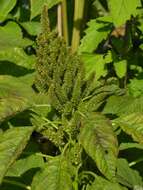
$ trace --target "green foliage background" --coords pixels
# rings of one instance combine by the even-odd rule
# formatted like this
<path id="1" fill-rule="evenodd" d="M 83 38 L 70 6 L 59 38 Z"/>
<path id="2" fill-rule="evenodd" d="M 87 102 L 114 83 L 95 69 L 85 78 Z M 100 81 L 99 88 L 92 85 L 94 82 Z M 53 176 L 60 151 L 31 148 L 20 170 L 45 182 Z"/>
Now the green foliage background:
<path id="1" fill-rule="evenodd" d="M 98 190 L 131 190 L 143 190 L 143 93 L 143 68 L 142 64 L 143 58 L 143 0 L 75 0 L 0 0 L 0 7 L 0 178 L 1 190 Z M 62 5 L 63 37 L 59 36 L 58 32 L 59 12 Z M 67 30 L 67 34 L 63 33 Z"/>

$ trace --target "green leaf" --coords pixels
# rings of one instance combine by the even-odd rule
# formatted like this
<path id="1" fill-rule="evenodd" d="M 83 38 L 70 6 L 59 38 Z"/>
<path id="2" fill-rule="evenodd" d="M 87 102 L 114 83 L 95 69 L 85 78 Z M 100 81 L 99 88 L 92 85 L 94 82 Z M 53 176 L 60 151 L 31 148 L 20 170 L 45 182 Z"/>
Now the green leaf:
<path id="1" fill-rule="evenodd" d="M 36 59 L 34 55 L 28 56 L 24 51 L 22 48 L 14 47 L 16 48 L 11 48 L 7 50 L 4 50 L 6 49 L 0 51 L 0 61 L 7 61 L 15 63 L 15 64 L 23 67 L 29 69 L 34 69 L 34 64 L 35 66 Z"/>
<path id="2" fill-rule="evenodd" d="M 24 40 L 23 35 L 20 27 L 14 22 L 11 21 L 9 22 L 4 26 L 0 26 L 0 51 L 2 50 L 11 48 L 16 47 L 25 47 L 32 44 L 33 42 L 30 40 L 25 38 Z"/>
<path id="3" fill-rule="evenodd" d="M 124 116 L 122 116 L 116 119 L 115 119 L 113 123 L 114 123 L 120 126 L 124 132 L 125 131 L 128 135 L 131 135 L 134 141 L 136 141 L 140 143 L 143 143 L 143 114 L 141 113 L 134 113 Z"/>
<path id="4" fill-rule="evenodd" d="M 2 180 L 8 169 L 14 162 L 21 153 L 22 151 L 25 147 L 29 139 L 34 128 L 32 127 L 16 127 L 9 129 L 4 132 L 1 136 L 0 141 L 0 182 L 1 184 Z"/>
<path id="5" fill-rule="evenodd" d="M 33 97 L 30 96 L 32 96 L 36 95 L 35 94 L 32 88 L 29 84 L 24 81 L 25 78 L 21 77 L 21 78 L 14 77 L 6 75 L 0 75 L 0 98 L 5 98 L 11 96 L 16 97 L 20 99 L 20 97 L 29 98 L 31 101 Z"/>
<path id="6" fill-rule="evenodd" d="M 23 76 L 18 77 L 19 80 L 20 78 L 20 81 L 25 83 L 26 84 L 31 87 L 33 84 L 33 82 L 35 78 L 35 73 L 33 72 L 34 73 L 30 73 Z"/>
<path id="7" fill-rule="evenodd" d="M 127 61 L 126 60 L 122 60 L 118 62 L 114 62 L 114 66 L 116 73 L 119 78 L 123 78 L 126 74 L 127 70 Z"/>
<path id="8" fill-rule="evenodd" d="M 104 176 L 105 175 L 108 179 L 115 180 L 116 163 L 118 152 L 118 146 L 117 139 L 113 131 L 110 121 L 103 116 L 104 115 L 100 115 L 93 113 L 95 114 L 90 115 L 88 118 L 83 121 L 83 127 L 81 131 L 80 137 L 80 141 L 85 150 L 90 157 L 95 161 L 98 168 Z"/>
<path id="9" fill-rule="evenodd" d="M 141 177 L 137 171 L 130 168 L 127 161 L 124 159 L 118 159 L 117 170 L 117 176 L 118 182 L 130 188 L 133 188 L 134 190 L 138 189 L 138 190 L 143 188 L 143 182 Z"/>
<path id="10" fill-rule="evenodd" d="M 44 162 L 43 157 L 39 156 L 35 154 L 34 154 L 32 155 L 31 155 L 25 158 L 20 159 L 17 161 L 11 166 L 6 174 L 6 176 L 13 177 L 19 177 L 23 174 L 30 169 L 35 168 L 40 168 L 44 166 Z"/>
<path id="11" fill-rule="evenodd" d="M 53 158 L 49 160 L 47 164 L 45 164 L 45 167 L 34 176 L 33 181 L 31 186 L 31 190 L 67 190 L 72 189 L 72 182 L 70 173 L 69 164 L 66 159 L 59 156 L 54 158 Z"/>
<path id="12" fill-rule="evenodd" d="M 94 72 L 96 75 L 96 80 L 98 80 L 101 76 L 105 77 L 107 73 L 107 70 L 105 69 L 105 65 L 110 62 L 106 62 L 106 58 L 103 57 L 103 55 L 97 54 L 93 55 L 95 54 L 83 54 L 82 57 L 82 59 L 84 63 L 86 71 L 87 79 L 90 75 L 90 74 Z"/>
<path id="13" fill-rule="evenodd" d="M 133 101 L 131 97 L 125 96 L 110 96 L 108 99 L 106 104 L 103 110 L 103 113 L 106 114 L 115 114 L 120 115 L 123 111 L 124 113 L 123 109 L 124 111 L 125 106 L 131 103 L 133 102 L 131 101 Z"/>
<path id="14" fill-rule="evenodd" d="M 109 181 L 108 181 L 105 179 L 99 176 L 97 176 L 93 183 L 91 183 L 93 184 L 86 189 L 89 190 L 127 190 L 127 189 L 121 186 L 117 183 L 113 183 Z"/>
<path id="15" fill-rule="evenodd" d="M 109 0 L 109 3 L 108 3 L 110 11 L 110 16 L 112 17 L 112 21 L 116 27 L 120 26 L 124 24 L 125 24 L 126 21 L 130 19 L 131 15 L 137 16 L 136 15 L 138 14 L 137 9 L 137 7 L 141 7 L 141 3 L 140 0 L 131 0 L 133 1 L 127 0 Z"/>
<path id="16" fill-rule="evenodd" d="M 36 36 L 40 33 L 41 27 L 41 26 L 40 22 L 30 21 L 32 22 L 24 22 L 20 23 L 24 28 L 30 35 Z"/>
<path id="17" fill-rule="evenodd" d="M 135 78 L 131 80 L 130 81 L 130 82 L 128 86 L 129 90 L 129 92 L 132 96 L 137 97 L 142 95 L 143 93 L 143 87 L 142 89 L 143 84 L 143 80 L 141 79 L 139 80 Z"/>
<path id="18" fill-rule="evenodd" d="M 131 96 L 125 95 L 123 96 L 113 96 L 109 97 L 107 103 L 104 108 L 103 113 L 106 114 L 115 114 L 119 116 L 121 115 L 125 115 L 126 116 L 127 114 L 136 113 L 143 113 L 143 97 L 135 98 Z"/>
<path id="19" fill-rule="evenodd" d="M 18 113 L 22 112 L 23 111 L 29 107 L 29 105 L 27 101 L 27 99 L 18 97 L 12 97 L 8 96 L 10 97 L 0 99 L 0 124 L 5 120 L 14 116 Z"/>
<path id="20" fill-rule="evenodd" d="M 82 38 L 80 47 L 79 48 L 79 53 L 91 53 L 98 47 L 99 43 L 101 43 L 102 40 L 106 39 L 109 33 L 110 33 L 111 25 L 109 23 L 99 22 L 99 21 L 95 19 L 88 22 L 88 27 L 85 31 L 85 36 Z"/>
<path id="21" fill-rule="evenodd" d="M 4 21 L 7 16 L 8 13 L 12 10 L 15 5 L 17 1 L 18 0 L 1 0 L 0 3 L 0 22 Z"/>
<path id="22" fill-rule="evenodd" d="M 119 150 L 124 150 L 133 148 L 142 149 L 143 149 L 143 145 L 138 143 L 121 143 L 119 147 Z"/>
<path id="23" fill-rule="evenodd" d="M 6 119 L 28 108 L 33 104 L 33 98 L 35 95 L 35 94 L 30 86 L 26 83 L 14 77 L 6 76 L 0 76 L 0 123 Z"/>
<path id="24" fill-rule="evenodd" d="M 30 0 L 31 2 L 31 19 L 32 19 L 38 15 L 40 15 L 42 10 L 43 5 L 46 4 L 48 6 L 48 10 L 49 9 L 55 5 L 62 1 L 63 0 Z"/>

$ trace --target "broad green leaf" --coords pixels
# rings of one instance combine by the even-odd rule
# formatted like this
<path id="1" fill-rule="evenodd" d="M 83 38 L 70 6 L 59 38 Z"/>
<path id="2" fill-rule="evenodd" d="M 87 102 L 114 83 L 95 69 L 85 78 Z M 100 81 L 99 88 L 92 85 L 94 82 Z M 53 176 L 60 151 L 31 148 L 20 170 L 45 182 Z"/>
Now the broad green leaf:
<path id="1" fill-rule="evenodd" d="M 32 19 L 38 15 L 40 15 L 40 14 L 42 10 L 43 5 L 46 4 L 47 4 L 48 8 L 49 9 L 55 5 L 62 1 L 63 0 L 30 0 L 31 2 L 31 19 Z"/>
<path id="2" fill-rule="evenodd" d="M 24 22 L 20 23 L 24 28 L 30 35 L 36 36 L 40 33 L 41 27 L 41 26 L 40 22 L 30 21 L 32 22 Z"/>
<path id="3" fill-rule="evenodd" d="M 9 12 L 12 10 L 15 5 L 17 1 L 18 0 L 0 0 L 0 22 L 4 21 L 4 20 Z"/>
<path id="4" fill-rule="evenodd" d="M 88 117 L 88 118 L 83 121 L 83 127 L 81 131 L 80 137 L 80 141 L 85 150 L 90 157 L 95 161 L 98 168 L 104 176 L 105 175 L 108 179 L 115 180 L 116 163 L 118 152 L 117 138 L 116 137 L 113 131 L 110 121 L 103 116 L 103 115 L 93 114 L 89 116 Z"/>
<path id="5" fill-rule="evenodd" d="M 14 116 L 18 113 L 22 112 L 23 111 L 29 107 L 31 106 L 28 103 L 27 99 L 19 97 L 12 97 L 10 96 L 6 98 L 0 98 L 0 124 L 6 119 L 8 119 Z"/>
<path id="6" fill-rule="evenodd" d="M 79 48 L 79 53 L 91 53 L 98 47 L 99 43 L 101 43 L 102 40 L 105 40 L 110 32 L 111 26 L 109 23 L 99 22 L 100 21 L 93 19 L 95 20 L 91 20 L 88 24 L 88 28 L 85 31 L 85 36 L 82 38 L 80 47 Z"/>
<path id="7" fill-rule="evenodd" d="M 29 156 L 25 158 L 23 158 L 18 160 L 11 166 L 6 174 L 6 176 L 15 177 L 19 177 L 23 174 L 30 169 L 35 168 L 40 168 L 44 166 L 44 162 L 43 157 L 39 156 L 35 154 Z"/>
<path id="8" fill-rule="evenodd" d="M 31 101 L 33 97 L 30 96 L 32 96 L 36 95 L 35 94 L 31 86 L 26 83 L 26 80 L 25 82 L 23 77 L 21 77 L 19 78 L 6 75 L 0 75 L 0 98 L 5 98 L 10 96 L 19 98 L 19 99 L 23 97 L 26 98 L 30 98 Z"/>
<path id="9" fill-rule="evenodd" d="M 133 102 L 131 101 L 133 101 L 131 97 L 125 96 L 113 96 L 109 97 L 105 106 L 103 110 L 103 113 L 106 114 L 115 114 L 120 115 L 120 113 L 124 112 L 124 110 L 125 106 L 131 103 Z"/>
<path id="10" fill-rule="evenodd" d="M 0 182 L 1 184 L 2 180 L 8 169 L 14 162 L 21 153 L 22 151 L 25 147 L 29 139 L 34 128 L 32 127 L 14 127 L 12 128 L 7 130 L 1 135 L 0 142 Z"/>
<path id="11" fill-rule="evenodd" d="M 69 164 L 65 159 L 59 156 L 54 158 L 53 158 L 49 160 L 47 164 L 45 164 L 45 167 L 34 176 L 33 181 L 31 186 L 31 190 L 68 190 L 72 189 L 72 182 L 70 173 Z"/>
<path id="12" fill-rule="evenodd" d="M 15 64 L 23 67 L 29 69 L 33 69 L 36 61 L 36 59 L 34 55 L 28 56 L 24 51 L 22 48 L 14 47 L 15 48 L 11 48 L 7 50 L 1 50 L 0 53 L 0 61 L 7 61 L 15 63 Z"/>
<path id="13" fill-rule="evenodd" d="M 126 74 L 127 70 L 127 61 L 126 60 L 122 60 L 118 62 L 114 62 L 114 66 L 116 73 L 119 78 L 123 78 Z"/>
<path id="14" fill-rule="evenodd" d="M 133 140 L 139 142 L 139 143 L 143 143 L 143 114 L 141 113 L 133 113 L 128 115 L 122 116 L 114 120 L 114 123 L 120 126 L 124 132 L 125 131 L 128 134 L 132 136 Z"/>
<path id="15" fill-rule="evenodd" d="M 27 74 L 23 76 L 18 77 L 18 80 L 19 78 L 21 82 L 23 82 L 28 85 L 31 86 L 33 85 L 33 82 L 35 78 L 35 73 L 31 73 Z"/>
<path id="16" fill-rule="evenodd" d="M 128 190 L 126 188 L 121 186 L 117 183 L 113 183 L 99 176 L 97 176 L 91 186 L 88 187 L 87 190 Z"/>
<path id="17" fill-rule="evenodd" d="M 143 87 L 142 89 L 143 85 L 143 81 L 141 78 L 140 80 L 135 78 L 131 80 L 130 81 L 130 82 L 128 86 L 129 90 L 129 93 L 135 97 L 141 96 L 143 93 Z"/>
<path id="18" fill-rule="evenodd" d="M 30 86 L 19 79 L 18 79 L 14 77 L 6 76 L 0 76 L 0 123 L 6 119 L 30 107 L 33 103 L 33 98 L 35 95 L 35 94 Z"/>
<path id="19" fill-rule="evenodd" d="M 142 149 L 143 149 L 143 145 L 138 143 L 121 143 L 119 147 L 119 150 L 124 150 L 133 148 Z"/>
<path id="20" fill-rule="evenodd" d="M 113 96 L 109 97 L 107 103 L 104 108 L 103 113 L 106 114 L 115 114 L 119 116 L 121 115 L 125 115 L 133 113 L 143 113 L 143 97 L 135 98 L 131 96 L 125 95 L 123 96 Z"/>
<path id="21" fill-rule="evenodd" d="M 97 18 L 97 20 L 103 22 L 108 23 L 112 23 L 112 17 L 109 15 L 105 15 L 107 16 L 102 16 Z"/>
<path id="22" fill-rule="evenodd" d="M 136 16 L 138 12 L 137 11 L 137 7 L 141 7 L 141 1 L 139 0 L 119 0 L 121 1 L 117 0 L 109 0 L 108 3 L 110 11 L 110 15 L 112 18 L 112 22 L 113 22 L 115 26 L 120 26 L 124 24 L 125 24 L 126 21 L 130 19 L 131 15 L 132 15 Z"/>
<path id="23" fill-rule="evenodd" d="M 24 40 L 23 35 L 20 27 L 14 22 L 11 21 L 9 22 L 4 26 L 0 26 L 0 51 L 2 50 L 11 48 L 16 47 L 25 47 L 32 44 L 33 43 L 32 41 L 25 38 Z"/>
<path id="24" fill-rule="evenodd" d="M 109 96 L 113 95 L 114 94 L 118 94 L 120 93 L 120 89 L 116 86 L 118 85 L 112 84 L 114 85 L 107 85 L 102 87 L 98 89 L 96 89 L 96 91 L 93 96 L 94 97 L 90 97 L 90 99 L 86 102 L 84 102 L 86 103 L 82 105 L 84 105 L 84 110 L 81 106 L 82 109 L 81 112 L 85 113 L 86 110 L 86 113 L 91 112 L 97 111 L 100 106 L 104 103 L 105 103 Z"/>
<path id="25" fill-rule="evenodd" d="M 130 168 L 128 162 L 124 159 L 118 159 L 117 170 L 117 176 L 118 182 L 126 186 L 135 190 L 143 189 L 143 182 L 141 177 L 137 171 Z"/>
<path id="26" fill-rule="evenodd" d="M 105 77 L 107 73 L 107 71 L 105 67 L 106 64 L 110 62 L 106 62 L 106 59 L 102 56 L 104 55 L 94 54 L 96 55 L 92 54 L 83 54 L 82 57 L 82 59 L 84 63 L 86 69 L 87 77 L 87 79 L 90 75 L 90 74 L 94 72 L 96 75 L 96 80 L 98 80 L 101 76 Z"/>

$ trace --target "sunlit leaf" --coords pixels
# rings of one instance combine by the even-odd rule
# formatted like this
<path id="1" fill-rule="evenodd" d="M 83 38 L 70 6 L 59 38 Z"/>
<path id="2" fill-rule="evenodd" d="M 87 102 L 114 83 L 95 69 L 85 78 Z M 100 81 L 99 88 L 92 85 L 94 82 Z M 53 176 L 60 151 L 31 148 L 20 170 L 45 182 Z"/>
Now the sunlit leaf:
<path id="1" fill-rule="evenodd" d="M 129 92 L 132 96 L 137 97 L 142 95 L 143 93 L 143 87 L 142 89 L 143 84 L 143 80 L 142 79 L 138 79 L 134 78 L 135 79 L 130 80 L 130 82 L 128 86 L 129 90 Z"/>
<path id="2" fill-rule="evenodd" d="M 6 49 L 8 49 L 14 47 L 25 47 L 32 44 L 33 43 L 32 41 L 25 38 L 23 38 L 23 35 L 20 27 L 16 23 L 11 21 L 12 22 L 8 22 L 5 26 L 0 26 L 0 51 Z"/>
<path id="3" fill-rule="evenodd" d="M 14 127 L 12 128 L 7 130 L 1 135 L 0 142 L 0 182 L 1 184 L 2 180 L 8 169 L 14 162 L 19 155 L 20 155 L 22 151 L 25 147 L 29 139 L 34 128 L 32 127 Z"/>
<path id="4" fill-rule="evenodd" d="M 142 149 L 143 149 L 143 145 L 138 143 L 121 143 L 119 147 L 119 150 L 124 150 L 133 148 Z"/>
<path id="5" fill-rule="evenodd" d="M 43 157 L 39 156 L 35 154 L 33 154 L 24 158 L 20 159 L 17 161 L 11 166 L 6 174 L 6 176 L 15 177 L 19 177 L 24 173 L 30 169 L 35 168 L 39 168 L 44 166 L 44 162 Z"/>
<path id="6" fill-rule="evenodd" d="M 82 38 L 80 47 L 79 48 L 79 53 L 92 53 L 98 46 L 100 42 L 101 44 L 101 41 L 106 39 L 109 33 L 110 33 L 111 25 L 108 23 L 101 22 L 94 19 L 95 20 L 91 20 L 88 24 L 88 28 L 85 31 L 85 36 Z"/>
<path id="7" fill-rule="evenodd" d="M 122 60 L 118 62 L 116 62 L 114 63 L 114 67 L 117 75 L 119 78 L 123 78 L 126 74 L 127 70 L 127 61 L 126 60 Z"/>
<path id="8" fill-rule="evenodd" d="M 22 22 L 21 24 L 27 32 L 31 35 L 35 36 L 39 34 L 41 29 L 41 27 L 40 22 L 36 22 L 32 21 L 30 22 Z"/>
<path id="9" fill-rule="evenodd" d="M 98 80 L 101 76 L 105 77 L 107 73 L 106 64 L 110 62 L 112 60 L 106 59 L 107 58 L 102 55 L 98 54 L 84 54 L 82 55 L 82 59 L 83 61 L 85 66 L 86 72 L 87 77 L 91 75 L 90 74 L 94 72 L 96 75 L 96 80 Z"/>
<path id="10" fill-rule="evenodd" d="M 45 167 L 34 176 L 31 188 L 31 190 L 64 190 L 68 190 L 72 189 L 72 182 L 70 173 L 69 164 L 65 158 L 63 158 L 60 156 L 54 158 L 49 160 L 47 164 L 45 164 Z"/>
<path id="11" fill-rule="evenodd" d="M 130 19 L 131 15 L 137 15 L 137 7 L 140 7 L 141 5 L 141 1 L 139 0 L 131 0 L 133 1 L 127 0 L 109 0 L 108 3 L 109 1 L 110 16 L 112 17 L 112 21 L 115 25 L 116 26 L 120 26 L 124 24 L 125 24 L 126 21 Z"/>
<path id="12" fill-rule="evenodd" d="M 4 20 L 9 12 L 12 10 L 15 5 L 17 1 L 18 0 L 0 0 L 0 22 L 4 21 Z"/>
<path id="13" fill-rule="evenodd" d="M 118 153 L 118 151 L 117 140 L 112 128 L 110 121 L 103 116 L 101 115 L 95 114 L 91 114 L 87 120 L 86 118 L 83 124 L 83 128 L 81 131 L 80 137 L 80 141 L 85 150 L 90 157 L 95 161 L 97 166 L 102 173 L 104 175 L 108 178 L 114 180 L 115 176 L 116 166 L 116 161 Z"/>
<path id="14" fill-rule="evenodd" d="M 16 48 L 11 48 L 7 50 L 5 49 L 0 51 L 0 61 L 7 61 L 15 63 L 15 64 L 23 67 L 29 69 L 33 69 L 36 61 L 36 59 L 34 55 L 28 56 L 24 51 L 22 48 L 14 47 Z"/>
<path id="15" fill-rule="evenodd" d="M 32 105 L 34 95 L 35 95 L 31 87 L 26 83 L 25 83 L 19 79 L 15 78 L 17 77 L 4 76 L 0 76 L 0 122 L 4 121 L 5 119 L 10 117 L 16 114 L 17 113 L 21 112 L 26 109 Z"/>
<path id="16" fill-rule="evenodd" d="M 117 176 L 118 182 L 130 188 L 133 188 L 135 190 L 137 189 L 138 190 L 143 188 L 143 182 L 141 177 L 137 171 L 130 168 L 128 163 L 127 160 L 123 159 L 118 159 Z"/>
<path id="17" fill-rule="evenodd" d="M 99 176 L 97 176 L 94 181 L 92 185 L 87 188 L 87 190 L 128 190 L 126 188 L 121 186 L 117 183 L 113 183 Z"/>
<path id="18" fill-rule="evenodd" d="M 128 115 L 132 113 L 143 113 L 143 98 L 142 96 L 138 98 L 135 98 L 131 96 L 125 95 L 123 96 L 113 96 L 109 97 L 107 103 L 104 108 L 103 113 L 108 114 L 115 114 L 120 116 L 121 115 L 125 115 L 125 117 L 128 113 Z"/>
<path id="19" fill-rule="evenodd" d="M 115 120 L 114 122 L 119 125 L 122 129 L 124 131 L 128 134 L 131 135 L 134 140 L 140 143 L 143 143 L 143 114 L 141 113 L 133 113 L 128 115 L 122 116 L 120 117 Z"/>
<path id="20" fill-rule="evenodd" d="M 42 10 L 43 5 L 46 4 L 47 4 L 47 5 L 49 9 L 58 3 L 62 1 L 63 0 L 30 0 L 31 2 L 31 19 L 32 19 L 38 15 L 40 15 L 40 14 Z"/>

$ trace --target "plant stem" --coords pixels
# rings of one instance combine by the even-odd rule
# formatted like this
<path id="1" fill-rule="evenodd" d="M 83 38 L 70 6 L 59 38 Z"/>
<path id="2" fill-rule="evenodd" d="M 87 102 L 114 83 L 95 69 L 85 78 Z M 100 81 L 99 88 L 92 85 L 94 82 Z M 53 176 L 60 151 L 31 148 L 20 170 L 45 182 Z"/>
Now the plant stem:
<path id="1" fill-rule="evenodd" d="M 54 157 L 44 154 L 40 153 L 36 153 L 35 155 L 43 157 L 52 159 Z"/>
<path id="2" fill-rule="evenodd" d="M 24 188 L 28 190 L 31 190 L 31 187 L 30 186 L 26 186 L 25 184 L 19 182 L 6 179 L 4 179 L 3 182 L 13 185 L 14 185 Z"/>
<path id="3" fill-rule="evenodd" d="M 135 161 L 129 163 L 130 168 L 131 167 L 137 164 L 138 163 L 143 161 L 143 158 L 140 158 Z"/>
<path id="4" fill-rule="evenodd" d="M 82 25 L 84 13 L 85 1 L 86 0 L 75 0 L 74 13 L 74 25 L 73 30 L 72 45 L 72 52 L 76 52 L 78 48 L 80 41 L 80 36 Z"/>
<path id="5" fill-rule="evenodd" d="M 53 123 L 55 122 L 53 122 L 48 119 L 44 117 L 41 118 L 49 124 L 51 124 L 52 127 L 56 129 L 58 129 L 58 127 Z"/>
<path id="6" fill-rule="evenodd" d="M 66 0 L 63 0 L 62 3 L 61 2 L 58 6 L 57 13 L 57 24 L 58 32 L 59 36 L 63 36 L 65 41 L 68 46 L 69 44 L 68 29 L 68 23 L 67 25 L 68 20 L 67 15 L 67 4 Z"/>
<path id="7" fill-rule="evenodd" d="M 63 36 L 65 41 L 68 46 L 69 44 L 68 29 L 68 24 L 67 9 L 67 2 L 68 1 L 64 0 L 62 2 L 62 11 L 63 25 Z"/>
<path id="8" fill-rule="evenodd" d="M 57 27 L 59 36 L 62 36 L 62 32 L 63 34 L 62 29 L 62 6 L 63 5 L 59 4 L 57 10 Z"/>
<path id="9" fill-rule="evenodd" d="M 83 171 L 82 174 L 85 174 L 92 175 L 95 179 L 97 176 L 94 172 L 90 171 Z"/>

